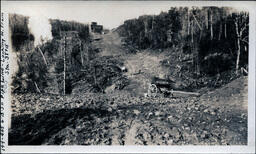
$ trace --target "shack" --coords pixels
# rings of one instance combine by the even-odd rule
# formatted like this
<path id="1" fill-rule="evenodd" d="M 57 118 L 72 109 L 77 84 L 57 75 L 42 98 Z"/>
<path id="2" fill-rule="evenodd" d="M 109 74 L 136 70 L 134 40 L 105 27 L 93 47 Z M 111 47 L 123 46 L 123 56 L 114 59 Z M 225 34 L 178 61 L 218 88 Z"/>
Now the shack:
<path id="1" fill-rule="evenodd" d="M 91 32 L 96 33 L 102 34 L 103 32 L 103 25 L 98 25 L 97 22 L 92 22 L 91 25 Z"/>

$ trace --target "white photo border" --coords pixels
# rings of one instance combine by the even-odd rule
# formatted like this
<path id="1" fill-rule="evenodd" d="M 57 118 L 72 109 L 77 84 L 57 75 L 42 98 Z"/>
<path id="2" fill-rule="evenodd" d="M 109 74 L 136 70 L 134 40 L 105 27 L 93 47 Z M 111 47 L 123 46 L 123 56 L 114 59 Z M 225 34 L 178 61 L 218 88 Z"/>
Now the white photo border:
<path id="1" fill-rule="evenodd" d="M 5 149 L 4 153 L 52 153 L 56 152 L 61 153 L 123 153 L 169 153 L 173 152 L 178 153 L 255 153 L 255 76 L 256 76 L 255 72 L 256 66 L 255 68 L 256 53 L 255 55 L 256 47 L 255 49 L 256 43 L 256 2 L 240 1 L 160 1 L 127 1 L 123 3 L 150 3 L 154 2 L 161 3 L 165 3 L 171 6 L 204 6 L 233 7 L 237 7 L 246 8 L 249 12 L 249 67 L 248 90 L 248 145 L 240 146 L 174 146 L 8 146 L 8 116 L 10 105 L 10 99 L 5 94 L 4 103 L 4 133 Z M 43 3 L 52 3 L 56 5 L 62 5 L 68 3 L 85 3 L 89 1 L 63 1 L 44 1 Z M 1 9 L 5 14 L 5 7 L 7 7 L 9 3 L 16 3 L 20 5 L 24 2 L 6 1 L 1 1 Z M 26 3 L 41 3 L 40 1 L 27 1 Z M 101 1 L 101 3 L 112 3 L 109 1 Z M 111 1 L 114 3 L 118 3 L 121 1 Z M 8 30 L 5 28 L 5 35 Z M 10 89 L 8 89 L 8 93 L 10 93 Z M 7 41 L 9 36 L 6 37 Z M 91 1 L 97 3 L 96 1 Z"/>

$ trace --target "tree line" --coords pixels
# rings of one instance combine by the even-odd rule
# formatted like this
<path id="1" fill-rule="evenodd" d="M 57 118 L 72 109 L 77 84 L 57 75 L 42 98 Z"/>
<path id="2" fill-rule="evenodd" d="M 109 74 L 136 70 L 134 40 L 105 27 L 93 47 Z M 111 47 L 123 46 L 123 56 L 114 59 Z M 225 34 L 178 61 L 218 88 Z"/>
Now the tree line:
<path id="1" fill-rule="evenodd" d="M 177 48 L 184 53 L 190 54 L 194 62 L 193 66 L 198 74 L 214 75 L 225 71 L 232 70 L 236 71 L 237 75 L 240 67 L 247 68 L 248 66 L 248 59 L 249 13 L 245 11 L 237 11 L 234 9 L 226 7 L 190 7 L 192 8 L 184 7 L 171 7 L 168 12 L 162 12 L 158 15 L 144 15 L 134 19 L 126 20 L 117 30 L 121 36 L 123 36 L 126 44 L 131 45 L 138 49 L 170 49 L 170 52 L 174 52 L 178 50 L 172 50 L 173 48 Z"/>
<path id="2" fill-rule="evenodd" d="M 31 32 L 28 26 L 29 22 L 29 17 L 21 15 L 15 14 L 9 14 L 9 25 L 10 29 L 12 46 L 13 50 L 16 54 L 17 58 L 18 69 L 16 73 L 13 77 L 13 81 L 12 84 L 15 92 L 45 92 L 45 88 L 49 87 L 53 80 L 57 80 L 58 83 L 63 81 L 61 74 L 63 71 L 63 54 L 60 49 L 63 44 L 61 44 L 61 39 L 60 33 L 64 31 L 76 31 L 81 42 L 81 46 L 84 47 L 90 40 L 89 29 L 89 25 L 71 21 L 67 21 L 55 19 L 50 19 L 51 31 L 53 38 L 52 40 L 44 40 L 42 39 L 40 44 L 34 47 L 34 36 Z M 56 74 L 54 77 L 48 74 L 54 70 Z M 79 53 L 81 49 L 74 45 L 74 51 L 79 50 Z M 75 78 L 72 74 L 70 78 Z"/>

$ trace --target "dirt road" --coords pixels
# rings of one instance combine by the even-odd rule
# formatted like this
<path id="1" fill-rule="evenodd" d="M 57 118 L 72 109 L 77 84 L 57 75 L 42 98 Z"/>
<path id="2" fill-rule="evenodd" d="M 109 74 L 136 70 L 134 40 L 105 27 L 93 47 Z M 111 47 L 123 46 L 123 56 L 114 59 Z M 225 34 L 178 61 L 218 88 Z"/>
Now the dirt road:
<path id="1" fill-rule="evenodd" d="M 118 32 L 110 32 L 110 33 L 103 35 L 97 35 L 93 36 L 96 38 L 100 38 L 100 41 L 98 41 L 93 44 L 102 50 L 102 51 L 99 56 L 117 56 L 123 61 L 124 65 L 127 69 L 127 73 L 124 74 L 129 78 L 130 82 L 130 83 L 124 90 L 135 95 L 143 96 L 143 93 L 147 92 L 148 86 L 152 77 L 164 77 L 167 73 L 165 69 L 164 71 L 160 65 L 160 61 L 161 61 L 165 58 L 163 54 L 153 54 L 145 50 L 146 51 L 141 51 L 133 54 L 129 53 L 127 53 L 127 49 L 125 49 L 122 45 L 121 39 L 117 33 Z"/>

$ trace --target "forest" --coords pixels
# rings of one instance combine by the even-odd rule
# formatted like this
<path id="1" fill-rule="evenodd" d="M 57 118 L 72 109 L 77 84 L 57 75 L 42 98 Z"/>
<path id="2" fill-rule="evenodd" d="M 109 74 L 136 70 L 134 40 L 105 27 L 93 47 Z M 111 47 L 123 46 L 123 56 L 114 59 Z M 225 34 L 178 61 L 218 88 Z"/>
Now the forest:
<path id="1" fill-rule="evenodd" d="M 248 12 L 237 11 L 232 8 L 222 7 L 190 7 L 171 7 L 168 12 L 162 12 L 158 15 L 143 15 L 135 19 L 131 19 L 127 20 L 115 30 L 122 37 L 122 41 L 126 48 L 131 47 L 133 52 L 150 49 L 160 53 L 165 50 L 174 55 L 167 59 L 161 63 L 167 67 L 173 69 L 169 62 L 174 64 L 179 63 L 178 70 L 184 77 L 177 76 L 183 80 L 200 79 L 194 83 L 188 83 L 187 87 L 191 90 L 206 86 L 213 86 L 200 82 L 206 78 L 209 82 L 213 77 L 217 80 L 222 79 L 223 83 L 218 84 L 227 83 L 236 78 L 241 74 L 241 70 L 247 74 L 248 72 L 248 64 L 249 16 Z M 13 48 L 18 58 L 18 69 L 17 74 L 14 78 L 13 85 L 17 91 L 23 91 L 27 89 L 38 92 L 55 91 L 63 92 L 63 78 L 61 74 L 63 71 L 63 56 L 61 52 L 62 41 L 61 32 L 75 31 L 78 35 L 78 41 L 80 44 L 73 43 L 72 50 L 77 51 L 74 54 L 78 60 L 79 68 L 73 65 L 68 69 L 73 70 L 77 70 L 75 74 L 73 72 L 67 73 L 67 84 L 66 88 L 72 89 L 71 85 L 80 80 L 82 76 L 91 76 L 84 79 L 92 83 L 95 77 L 89 75 L 95 71 L 94 67 L 87 67 L 90 60 L 95 59 L 93 63 L 97 68 L 97 57 L 98 47 L 91 47 L 91 41 L 92 41 L 88 25 L 72 21 L 67 21 L 56 19 L 49 19 L 51 27 L 52 40 L 45 40 L 41 39 L 41 43 L 34 47 L 34 37 L 28 28 L 29 17 L 13 14 L 9 18 Z M 105 72 L 106 76 L 95 75 L 100 77 L 100 86 L 94 80 L 94 91 L 103 91 L 98 87 L 105 87 L 112 83 L 109 78 L 119 76 L 120 72 Z M 51 84 L 58 84 L 57 90 L 47 89 Z M 80 69 L 87 70 L 87 72 L 81 72 Z M 54 75 L 48 73 L 56 71 Z M 107 65 L 102 62 L 101 69 L 103 65 Z M 82 64 L 80 63 L 84 61 L 88 61 Z M 106 84 L 106 80 L 111 82 Z"/>
<path id="2" fill-rule="evenodd" d="M 167 12 L 162 12 L 158 15 L 144 15 L 134 19 L 126 20 L 118 29 L 119 34 L 125 38 L 125 42 L 127 45 L 131 45 L 138 49 L 170 49 L 170 52 L 181 51 L 185 54 L 189 54 L 193 61 L 191 67 L 193 67 L 193 72 L 200 74 L 204 74 L 212 76 L 230 70 L 235 70 L 237 74 L 239 69 L 242 67 L 246 69 L 248 68 L 248 48 L 249 16 L 248 12 L 235 11 L 234 9 L 225 7 L 194 7 L 190 8 L 186 7 L 173 7 Z"/>
<path id="3" fill-rule="evenodd" d="M 13 46 L 13 50 L 17 57 L 18 70 L 14 75 L 12 84 L 14 93 L 25 93 L 29 92 L 59 94 L 70 94 L 73 90 L 77 92 L 85 91 L 100 92 L 114 82 L 121 82 L 121 86 L 122 88 L 122 83 L 127 84 L 127 82 L 117 67 L 113 67 L 120 62 L 112 56 L 103 58 L 96 56 L 99 51 L 98 46 L 92 46 L 91 43 L 92 39 L 89 30 L 89 25 L 73 21 L 68 21 L 56 19 L 50 19 L 49 22 L 51 29 L 52 39 L 45 40 L 42 37 L 39 44 L 35 44 L 34 34 L 31 31 L 29 24 L 29 17 L 16 14 L 12 14 L 9 16 L 10 24 L 10 28 Z M 64 36 L 60 36 L 66 33 L 70 37 L 71 40 L 64 40 Z M 81 81 L 84 85 L 79 89 Z M 67 62 L 63 62 L 65 58 Z M 108 68 L 110 64 L 112 68 Z M 64 71 L 64 67 L 67 69 Z"/>
<path id="4" fill-rule="evenodd" d="M 86 45 L 90 40 L 89 29 L 88 25 L 72 21 L 55 20 L 51 19 L 49 22 L 51 26 L 52 40 L 47 40 L 41 39 L 39 44 L 35 44 L 34 36 L 31 32 L 29 25 L 29 17 L 24 16 L 16 14 L 10 14 L 9 16 L 11 36 L 13 50 L 16 54 L 17 58 L 18 69 L 16 75 L 13 76 L 13 81 L 14 91 L 19 92 L 49 92 L 60 93 L 58 91 L 63 91 L 61 84 L 63 78 L 61 74 L 63 73 L 63 54 L 61 51 L 61 47 L 63 44 L 61 38 L 60 33 L 64 31 L 77 31 L 80 44 L 75 44 L 72 48 L 78 52 L 85 51 Z M 51 84 L 55 84 L 57 88 L 52 89 Z M 75 79 L 74 75 L 70 75 Z M 79 45 L 80 49 L 77 49 Z"/>

